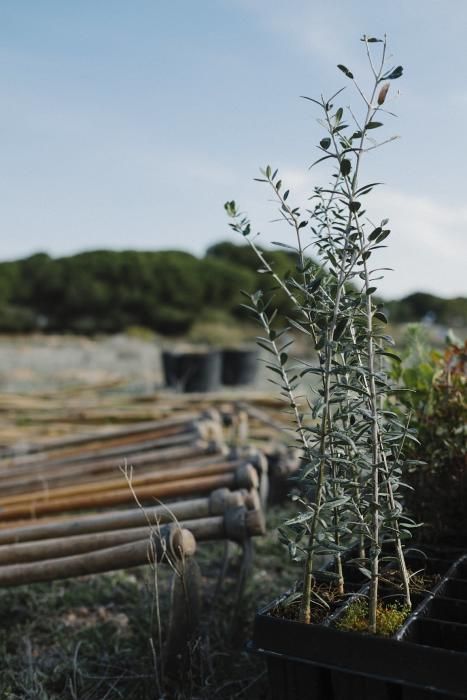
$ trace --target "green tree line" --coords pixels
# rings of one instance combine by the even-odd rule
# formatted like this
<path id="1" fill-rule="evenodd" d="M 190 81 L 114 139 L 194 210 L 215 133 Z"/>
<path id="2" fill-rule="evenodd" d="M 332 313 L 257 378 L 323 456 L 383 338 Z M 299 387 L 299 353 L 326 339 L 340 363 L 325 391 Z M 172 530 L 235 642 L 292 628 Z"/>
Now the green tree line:
<path id="1" fill-rule="evenodd" d="M 259 272 L 257 260 L 249 247 L 225 242 L 213 245 L 202 259 L 182 251 L 141 252 L 132 250 L 119 252 L 102 250 L 53 259 L 43 252 L 21 260 L 0 263 L 0 332 L 25 332 L 39 330 L 50 332 L 70 331 L 80 333 L 117 332 L 134 325 L 144 326 L 162 334 L 173 335 L 186 333 L 201 313 L 220 310 L 234 319 L 246 318 L 247 314 L 241 306 L 243 300 L 241 289 L 250 294 L 260 287 L 266 291 L 274 287 L 274 279 Z M 467 324 L 467 299 L 445 300 L 423 294 L 416 294 L 401 301 L 388 304 L 392 320 L 415 321 L 432 312 L 441 323 Z M 287 251 L 267 251 L 267 256 L 281 279 L 296 266 Z M 281 312 L 288 313 L 288 300 L 276 289 L 274 302 Z"/>
<path id="2" fill-rule="evenodd" d="M 18 261 L 0 263 L 0 332 L 24 332 L 36 330 L 55 332 L 68 331 L 84 333 L 117 332 L 134 325 L 140 325 L 164 334 L 180 334 L 187 331 L 199 315 L 207 310 L 221 310 L 238 319 L 246 315 L 241 306 L 243 299 L 241 290 L 252 293 L 258 284 L 257 264 L 247 247 L 226 243 L 213 246 L 202 259 L 181 251 L 146 252 L 134 251 L 95 251 L 54 259 L 43 252 Z M 270 254 L 278 271 L 282 273 L 292 264 L 287 253 L 279 251 Z M 271 288 L 271 281 L 260 278 L 263 288 Z M 278 299 L 279 306 L 287 302 Z"/>

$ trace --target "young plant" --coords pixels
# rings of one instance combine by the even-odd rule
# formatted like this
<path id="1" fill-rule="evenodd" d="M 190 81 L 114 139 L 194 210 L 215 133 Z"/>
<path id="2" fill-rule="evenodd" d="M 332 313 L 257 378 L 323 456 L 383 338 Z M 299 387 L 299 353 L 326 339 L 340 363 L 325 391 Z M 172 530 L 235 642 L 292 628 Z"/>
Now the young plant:
<path id="1" fill-rule="evenodd" d="M 329 187 L 316 187 L 306 209 L 290 203 L 290 193 L 277 171 L 267 166 L 257 179 L 269 187 L 276 199 L 281 220 L 294 231 L 296 243 L 289 247 L 296 255 L 296 271 L 287 278 L 281 278 L 255 243 L 248 218 L 239 213 L 233 200 L 224 205 L 234 230 L 245 237 L 258 257 L 262 272 L 272 276 L 280 293 L 288 296 L 294 312 L 279 323 L 271 298 L 267 299 L 259 292 L 250 296 L 249 307 L 265 331 L 257 342 L 272 358 L 268 365 L 292 415 L 304 456 L 297 484 L 302 512 L 284 524 L 280 534 L 294 557 L 303 557 L 304 565 L 300 620 L 308 622 L 312 620 L 311 602 L 318 555 L 332 555 L 335 562 L 335 576 L 338 592 L 344 592 L 342 554 L 351 543 L 359 542 L 358 566 L 370 578 L 369 611 L 369 630 L 377 631 L 378 589 L 383 545 L 394 545 L 407 603 L 410 607 L 409 579 L 404 559 L 403 542 L 414 524 L 404 515 L 400 499 L 404 443 L 414 437 L 397 415 L 385 406 L 394 389 L 384 367 L 388 358 L 396 357 L 387 348 L 394 343 L 384 330 L 386 319 L 374 296 L 381 269 L 374 268 L 370 259 L 390 233 L 385 218 L 377 226 L 370 222 L 363 201 L 379 183 L 361 183 L 362 157 L 395 137 L 376 141 L 372 135 L 383 126 L 381 120 L 391 83 L 402 75 L 402 66 L 388 68 L 386 61 L 386 40 L 363 36 L 373 84 L 367 96 L 347 66 L 337 66 L 354 85 L 357 97 L 363 104 L 363 113 L 336 104 L 341 90 L 328 99 L 305 98 L 318 107 L 322 117 L 318 120 L 325 132 L 318 145 L 322 155 L 313 165 L 326 161 L 334 166 Z M 318 364 L 290 360 L 288 349 L 292 342 L 287 335 L 291 328 L 307 337 L 316 352 Z M 310 377 L 316 378 L 305 399 L 309 410 L 303 412 L 302 382 Z M 308 256 L 312 248 L 314 260 Z"/>

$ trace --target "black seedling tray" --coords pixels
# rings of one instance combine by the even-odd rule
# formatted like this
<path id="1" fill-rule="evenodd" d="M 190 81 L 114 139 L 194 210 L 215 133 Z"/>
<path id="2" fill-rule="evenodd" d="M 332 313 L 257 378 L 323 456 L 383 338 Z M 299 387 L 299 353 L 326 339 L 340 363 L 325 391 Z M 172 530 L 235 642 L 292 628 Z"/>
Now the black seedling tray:
<path id="1" fill-rule="evenodd" d="M 340 605 L 323 623 L 309 625 L 276 617 L 270 614 L 277 602 L 261 610 L 256 616 L 253 639 L 249 646 L 250 650 L 265 656 L 268 664 L 272 700 L 453 700 L 457 698 L 467 699 L 467 556 L 454 549 L 446 550 L 431 548 L 427 557 L 419 552 L 410 552 L 407 557 L 410 569 L 423 571 L 434 576 L 432 590 L 413 595 L 413 611 L 394 637 L 388 638 L 362 633 L 342 631 L 333 625 L 343 612 L 348 601 Z M 385 584 L 380 591 L 388 599 L 397 600 L 401 594 Z M 355 580 L 348 588 L 349 601 L 358 584 Z M 359 594 L 365 594 L 367 589 L 361 587 Z"/>
<path id="2" fill-rule="evenodd" d="M 426 616 L 432 619 L 448 622 L 453 622 L 459 624 L 467 624 L 467 601 L 454 598 L 437 596 L 430 599 L 423 612 Z"/>

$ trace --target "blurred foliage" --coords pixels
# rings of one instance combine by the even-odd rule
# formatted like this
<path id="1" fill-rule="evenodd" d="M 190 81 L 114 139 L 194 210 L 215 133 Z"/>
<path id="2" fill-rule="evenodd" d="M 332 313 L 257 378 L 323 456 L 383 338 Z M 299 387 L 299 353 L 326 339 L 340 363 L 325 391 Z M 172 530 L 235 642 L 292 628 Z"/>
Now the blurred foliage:
<path id="1" fill-rule="evenodd" d="M 208 312 L 221 312 L 228 325 L 249 317 L 242 307 L 243 297 L 240 290 L 251 293 L 257 289 L 267 292 L 274 288 L 274 303 L 282 314 L 290 314 L 290 302 L 276 286 L 271 275 L 258 272 L 258 260 L 249 246 L 223 242 L 209 248 L 203 260 L 181 251 L 144 252 L 136 251 L 91 251 L 72 256 L 54 259 L 42 252 L 21 260 L 0 263 L 0 332 L 24 333 L 36 330 L 55 332 L 69 331 L 79 333 L 118 332 L 132 326 L 140 326 L 165 335 L 184 335 Z M 407 320 L 433 316 L 444 323 L 467 325 L 467 299 L 444 300 L 424 294 L 414 294 L 405 300 L 387 303 L 392 320 Z M 274 271 L 284 280 L 295 268 L 294 255 L 285 250 L 263 251 Z"/>
<path id="2" fill-rule="evenodd" d="M 261 273 L 257 270 L 260 264 L 257 256 L 248 244 L 241 246 L 228 242 L 222 242 L 209 247 L 206 254 L 208 259 L 212 258 L 249 271 L 252 286 L 242 288 L 243 290 L 251 293 L 260 289 L 269 298 L 271 292 L 274 291 L 274 308 L 278 309 L 279 314 L 289 314 L 292 309 L 289 298 L 279 289 L 270 275 Z M 282 279 L 287 279 L 295 269 L 296 265 L 295 256 L 291 253 L 281 250 L 266 251 L 262 248 L 258 247 L 265 255 L 274 272 Z M 240 317 L 249 316 L 249 313 L 239 306 L 235 309 L 235 314 Z"/>
<path id="3" fill-rule="evenodd" d="M 257 334 L 257 328 L 252 324 L 238 321 L 232 322 L 232 316 L 222 310 L 209 308 L 199 315 L 193 324 L 186 336 L 186 340 L 190 343 L 215 345 L 227 347 L 243 346 L 244 343 L 250 341 L 255 342 L 255 338 Z"/>
<path id="4" fill-rule="evenodd" d="M 466 453 L 467 421 L 467 342 L 462 344 L 453 337 L 448 339 L 444 352 L 431 350 L 426 341 L 426 330 L 412 325 L 409 329 L 409 337 L 402 363 L 393 370 L 401 387 L 411 390 L 401 394 L 402 400 L 411 413 L 411 426 L 417 428 L 419 444 L 410 446 L 412 460 L 423 462 L 413 465 L 406 479 L 414 490 L 409 492 L 407 499 L 410 508 L 418 521 L 424 523 L 423 538 L 442 541 L 465 537 L 467 532 L 467 457 Z"/>
<path id="5" fill-rule="evenodd" d="M 25 332 L 34 330 L 69 331 L 82 333 L 117 332 L 132 326 L 144 327 L 168 335 L 186 333 L 204 308 L 221 309 L 228 314 L 234 314 L 241 303 L 240 289 L 252 290 L 254 286 L 254 274 L 247 269 L 219 259 L 208 257 L 202 260 L 182 251 L 145 252 L 129 251 L 93 251 L 55 260 L 42 253 L 22 260 L 0 264 L 0 332 Z"/>
<path id="6" fill-rule="evenodd" d="M 407 296 L 400 300 L 394 301 L 386 302 L 385 306 L 390 320 L 399 323 L 424 321 L 431 321 L 445 326 L 461 328 L 467 326 L 467 299 L 461 297 L 450 299 L 441 298 L 427 293 L 418 292 Z"/>

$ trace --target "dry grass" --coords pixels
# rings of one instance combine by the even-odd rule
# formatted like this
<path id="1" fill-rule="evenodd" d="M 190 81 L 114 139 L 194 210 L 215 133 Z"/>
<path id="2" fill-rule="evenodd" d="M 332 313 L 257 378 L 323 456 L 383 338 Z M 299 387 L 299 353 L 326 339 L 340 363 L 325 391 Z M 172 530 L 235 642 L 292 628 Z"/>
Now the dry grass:
<path id="1" fill-rule="evenodd" d="M 49 584 L 39 584 L 0 591 L 0 613 L 2 620 L 0 643 L 0 699 L 11 700 L 105 700 L 117 699 L 154 700 L 158 697 L 177 700 L 224 700 L 266 698 L 267 682 L 262 661 L 248 654 L 245 650 L 256 608 L 265 604 L 292 585 L 297 573 L 293 564 L 287 565 L 287 553 L 283 555 L 276 538 L 275 527 L 284 516 L 284 509 L 274 508 L 269 514 L 269 535 L 257 540 L 254 569 L 240 610 L 235 608 L 240 550 L 235 548 L 221 595 L 214 597 L 224 546 L 218 543 L 199 545 L 197 557 L 202 576 L 203 590 L 202 626 L 199 637 L 191 645 L 189 662 L 185 664 L 175 680 L 163 679 L 164 696 L 155 692 L 155 668 L 159 651 L 157 626 L 150 613 L 154 602 L 153 574 L 147 567 Z M 166 628 L 171 570 L 161 566 L 159 579 L 162 633 Z"/>

